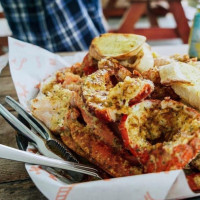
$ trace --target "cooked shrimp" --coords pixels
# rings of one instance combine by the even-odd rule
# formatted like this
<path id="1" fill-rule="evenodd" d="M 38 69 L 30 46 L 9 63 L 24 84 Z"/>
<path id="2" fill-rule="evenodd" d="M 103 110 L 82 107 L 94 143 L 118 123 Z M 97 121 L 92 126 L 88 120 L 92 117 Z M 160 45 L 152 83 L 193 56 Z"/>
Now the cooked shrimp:
<path id="1" fill-rule="evenodd" d="M 31 104 L 32 114 L 40 120 L 44 122 L 44 123 L 52 132 L 59 133 L 64 130 L 67 126 L 68 122 L 68 118 L 77 118 L 78 115 L 79 117 L 79 112 L 75 109 L 70 106 L 70 103 L 74 96 L 73 92 L 67 89 L 63 89 L 62 87 L 58 85 L 54 85 L 51 91 L 50 91 L 45 95 L 41 93 L 41 94 L 31 101 Z"/>
<path id="2" fill-rule="evenodd" d="M 80 87 L 82 80 L 80 76 L 67 71 L 62 72 L 58 71 L 56 74 L 56 83 L 61 83 L 62 87 L 68 89 L 72 91 L 77 91 L 77 93 L 80 89 Z"/>
<path id="3" fill-rule="evenodd" d="M 71 104 L 74 100 L 76 93 L 80 88 L 80 84 L 81 80 L 79 76 L 73 74 L 67 71 L 59 71 L 51 77 L 41 84 L 40 92 L 36 98 L 31 101 L 31 106 L 32 114 L 40 120 L 44 122 L 47 127 L 53 132 L 58 133 L 58 134 L 67 128 L 68 118 L 75 119 L 79 116 L 79 111 L 71 106 Z"/>

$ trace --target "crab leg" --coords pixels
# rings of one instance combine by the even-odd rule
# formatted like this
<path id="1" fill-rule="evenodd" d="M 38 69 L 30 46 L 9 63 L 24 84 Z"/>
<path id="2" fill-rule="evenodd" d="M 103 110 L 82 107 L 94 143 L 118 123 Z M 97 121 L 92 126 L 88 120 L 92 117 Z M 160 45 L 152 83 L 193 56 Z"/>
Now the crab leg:
<path id="1" fill-rule="evenodd" d="M 79 98 L 79 102 L 77 99 L 76 104 L 76 105 L 80 111 L 83 118 L 89 129 L 93 131 L 93 134 L 97 135 L 95 136 L 97 137 L 106 144 L 110 145 L 116 151 L 123 155 L 125 159 L 129 160 L 133 165 L 139 165 L 139 163 L 136 157 L 128 153 L 125 149 L 122 142 L 121 141 L 108 127 L 105 123 L 101 122 L 98 118 L 95 117 L 90 114 L 81 100 Z"/>
<path id="2" fill-rule="evenodd" d="M 72 123 L 70 126 L 71 132 L 72 137 L 77 144 L 90 156 L 88 157 L 92 157 L 94 161 L 94 164 L 98 166 L 108 173 L 109 174 L 114 177 L 118 177 L 134 175 L 143 173 L 142 172 L 142 168 L 133 165 L 111 147 L 107 145 L 102 141 L 98 140 L 93 133 L 90 132 L 90 129 L 79 124 Z"/>

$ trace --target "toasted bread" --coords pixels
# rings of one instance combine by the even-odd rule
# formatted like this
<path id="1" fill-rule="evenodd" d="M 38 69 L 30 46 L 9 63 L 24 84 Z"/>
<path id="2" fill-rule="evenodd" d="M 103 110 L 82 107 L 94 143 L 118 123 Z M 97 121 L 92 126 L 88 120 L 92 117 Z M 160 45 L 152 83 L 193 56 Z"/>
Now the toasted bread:
<path id="1" fill-rule="evenodd" d="M 131 57 L 128 57 L 124 60 L 120 60 L 119 63 L 125 67 L 135 69 L 141 73 L 145 72 L 154 67 L 154 60 L 150 46 L 146 43 L 144 43 L 141 48 L 141 50 L 137 53 L 138 54 Z"/>
<path id="2" fill-rule="evenodd" d="M 135 66 L 135 69 L 139 71 L 141 73 L 145 72 L 153 68 L 154 66 L 154 59 L 152 54 L 151 47 L 146 43 L 144 43 L 142 49 L 143 53 L 143 57 L 142 55 L 141 59 L 139 59 L 139 63 Z"/>
<path id="3" fill-rule="evenodd" d="M 170 85 L 174 83 L 185 83 L 192 84 L 190 76 L 186 76 L 188 69 L 188 64 L 183 63 L 179 62 L 173 62 L 167 65 L 162 66 L 159 68 L 159 72 L 161 80 L 161 84 Z M 190 66 L 189 67 L 190 69 Z"/>
<path id="4" fill-rule="evenodd" d="M 132 34 L 121 34 L 107 33 L 95 38 L 94 38 L 90 46 L 89 51 L 90 55 L 97 60 L 101 60 L 103 58 L 110 57 L 115 58 L 119 60 L 123 60 L 129 57 L 136 55 L 141 50 L 142 46 L 146 40 L 147 39 L 143 36 Z"/>
<path id="5" fill-rule="evenodd" d="M 200 68 L 199 68 L 196 66 L 195 66 L 180 62 L 178 62 L 177 65 L 179 68 L 180 73 L 176 74 L 174 72 L 173 79 L 175 80 L 177 75 L 177 81 L 179 78 L 179 81 L 173 82 L 172 80 L 170 84 L 176 94 L 180 96 L 185 102 L 198 109 L 199 111 L 200 109 Z M 165 80 L 170 79 L 171 79 L 171 73 L 169 72 L 170 73 L 165 73 Z M 180 81 L 180 74 L 182 74 L 181 77 L 184 78 L 185 76 L 185 81 L 191 82 L 188 84 L 189 83 L 184 83 Z M 161 78 L 161 82 L 163 82 L 162 79 L 162 75 Z"/>

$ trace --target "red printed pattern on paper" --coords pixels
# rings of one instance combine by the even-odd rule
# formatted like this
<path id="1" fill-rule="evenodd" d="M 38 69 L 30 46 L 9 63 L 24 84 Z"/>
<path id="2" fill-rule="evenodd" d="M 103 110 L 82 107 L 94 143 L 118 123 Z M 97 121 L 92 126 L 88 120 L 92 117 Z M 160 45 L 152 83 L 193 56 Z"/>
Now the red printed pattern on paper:
<path id="1" fill-rule="evenodd" d="M 144 200 L 154 200 L 156 199 L 152 198 L 149 192 L 146 192 L 145 197 L 144 195 Z"/>
<path id="2" fill-rule="evenodd" d="M 24 64 L 27 60 L 26 58 L 23 58 L 20 63 L 19 67 L 16 68 L 16 70 L 21 70 L 23 68 Z"/>
<path id="3" fill-rule="evenodd" d="M 26 91 L 26 86 L 21 84 L 21 83 L 18 82 L 15 84 L 21 88 L 21 92 L 18 94 L 21 96 L 26 97 L 28 93 L 27 89 Z"/>
<path id="4" fill-rule="evenodd" d="M 35 172 L 36 176 L 37 175 L 41 174 L 41 168 L 37 166 L 31 166 L 29 171 L 31 172 Z"/>
<path id="5" fill-rule="evenodd" d="M 56 199 L 57 200 L 66 200 L 66 199 L 73 187 L 74 186 L 69 186 L 71 187 L 60 187 L 57 194 Z"/>
<path id="6" fill-rule="evenodd" d="M 54 59 L 50 58 L 49 61 L 50 65 L 55 66 L 56 64 L 56 59 Z"/>

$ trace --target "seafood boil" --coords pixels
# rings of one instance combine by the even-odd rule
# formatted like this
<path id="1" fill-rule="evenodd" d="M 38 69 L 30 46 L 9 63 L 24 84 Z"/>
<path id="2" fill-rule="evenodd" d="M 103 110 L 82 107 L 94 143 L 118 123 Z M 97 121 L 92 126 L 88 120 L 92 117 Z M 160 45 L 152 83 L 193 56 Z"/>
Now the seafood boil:
<path id="1" fill-rule="evenodd" d="M 120 177 L 180 169 L 187 169 L 188 182 L 194 191 L 200 190 L 200 160 L 200 93 L 200 65 L 195 58 L 190 58 L 186 55 L 173 55 L 169 57 L 162 57 L 152 51 L 144 36 L 129 34 L 116 34 L 106 33 L 94 39 L 91 44 L 88 52 L 82 62 L 58 71 L 40 84 L 39 93 L 31 102 L 31 113 L 40 120 L 67 146 L 75 153 L 104 171 L 107 177 Z"/>

